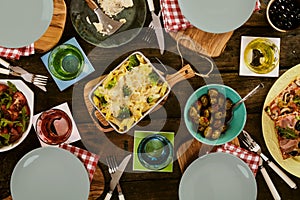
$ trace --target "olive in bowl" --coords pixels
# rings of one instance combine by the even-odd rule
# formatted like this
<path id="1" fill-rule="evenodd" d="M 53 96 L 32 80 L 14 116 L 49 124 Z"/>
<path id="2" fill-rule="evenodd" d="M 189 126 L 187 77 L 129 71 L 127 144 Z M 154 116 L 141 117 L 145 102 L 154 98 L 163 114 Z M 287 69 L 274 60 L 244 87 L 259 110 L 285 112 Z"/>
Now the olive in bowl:
<path id="1" fill-rule="evenodd" d="M 282 32 L 284 32 L 298 28 L 300 25 L 300 1 L 298 0 L 272 0 L 268 3 L 267 7 L 266 12 L 267 19 L 270 25 L 276 30 Z"/>
<path id="2" fill-rule="evenodd" d="M 233 118 L 228 125 L 227 120 L 231 118 L 231 108 L 232 104 L 240 100 L 241 98 L 239 94 L 234 90 L 227 86 L 219 84 L 210 84 L 202 87 L 196 90 L 189 98 L 185 106 L 184 113 L 184 120 L 187 128 L 190 134 L 196 139 L 202 143 L 210 145 L 219 145 L 224 144 L 232 140 L 240 134 L 244 127 L 246 122 L 246 108 L 244 102 L 238 107 L 234 110 Z"/>

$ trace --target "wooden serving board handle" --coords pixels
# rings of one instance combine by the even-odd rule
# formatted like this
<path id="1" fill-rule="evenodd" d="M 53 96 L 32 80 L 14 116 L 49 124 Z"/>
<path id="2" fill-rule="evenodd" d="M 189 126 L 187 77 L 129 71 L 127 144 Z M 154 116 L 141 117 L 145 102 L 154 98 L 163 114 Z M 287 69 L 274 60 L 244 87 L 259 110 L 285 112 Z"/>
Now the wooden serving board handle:
<path id="1" fill-rule="evenodd" d="M 110 132 L 114 130 L 108 123 L 105 118 L 101 115 L 99 111 L 94 108 L 89 99 L 88 96 L 93 87 L 103 79 L 107 75 L 104 75 L 92 80 L 85 85 L 84 92 L 84 97 L 87 108 L 94 122 L 99 130 L 103 132 Z M 177 72 L 173 74 L 169 75 L 166 76 L 166 80 L 172 89 L 173 86 L 181 81 L 186 80 L 195 76 L 195 72 L 194 71 L 191 67 L 190 65 L 186 65 L 183 67 Z M 168 98 L 166 97 L 163 101 L 152 110 L 152 112 L 154 112 L 161 108 Z"/>

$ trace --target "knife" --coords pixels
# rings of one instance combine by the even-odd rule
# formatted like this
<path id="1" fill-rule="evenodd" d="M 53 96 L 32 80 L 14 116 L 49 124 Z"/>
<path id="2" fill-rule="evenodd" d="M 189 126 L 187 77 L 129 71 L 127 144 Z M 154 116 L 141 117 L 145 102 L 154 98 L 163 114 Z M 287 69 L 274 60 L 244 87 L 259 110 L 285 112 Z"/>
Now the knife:
<path id="1" fill-rule="evenodd" d="M 274 199 L 275 200 L 280 200 L 281 198 L 272 181 L 266 170 L 263 165 L 263 161 L 261 157 L 259 163 L 259 168 L 269 188 L 271 192 Z"/>
<path id="2" fill-rule="evenodd" d="M 96 15 L 98 19 L 99 23 L 101 23 L 103 28 L 102 33 L 104 33 L 106 35 L 111 35 L 117 31 L 123 24 L 122 22 L 115 20 L 109 17 L 105 14 L 102 11 L 98 6 L 93 0 L 85 0 L 89 8 L 93 10 Z"/>
<path id="3" fill-rule="evenodd" d="M 155 8 L 154 7 L 153 0 L 147 0 L 150 12 L 151 12 L 152 20 L 151 24 L 152 23 L 153 23 L 155 32 L 158 42 L 160 50 L 161 56 L 164 52 L 164 38 L 162 26 L 160 20 L 160 19 L 154 12 Z"/>
<path id="4" fill-rule="evenodd" d="M 106 196 L 104 200 L 109 200 L 111 197 L 113 192 L 121 177 L 130 159 L 132 155 L 130 154 L 127 156 L 126 156 L 120 164 L 118 168 L 115 173 L 111 174 L 111 178 L 112 178 L 110 182 L 110 189 Z"/>

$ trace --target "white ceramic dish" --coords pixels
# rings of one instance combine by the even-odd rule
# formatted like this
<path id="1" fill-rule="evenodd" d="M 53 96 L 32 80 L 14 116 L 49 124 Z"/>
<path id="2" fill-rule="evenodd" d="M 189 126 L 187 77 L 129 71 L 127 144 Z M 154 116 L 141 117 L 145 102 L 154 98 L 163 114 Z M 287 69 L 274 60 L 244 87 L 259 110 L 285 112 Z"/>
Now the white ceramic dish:
<path id="1" fill-rule="evenodd" d="M 283 160 L 279 145 L 274 123 L 266 113 L 263 109 L 262 112 L 262 129 L 265 142 L 268 149 L 272 156 L 279 165 L 287 171 L 292 174 L 300 178 L 300 155 L 294 158 L 290 158 Z M 300 72 L 300 64 L 299 64 L 291 68 L 279 77 L 270 89 L 266 97 L 263 108 L 266 107 L 270 101 L 276 97 L 286 86 L 298 76 L 300 75 L 299 70 Z"/>
<path id="2" fill-rule="evenodd" d="M 239 200 L 254 200 L 257 196 L 257 187 L 254 175 L 246 163 L 237 157 L 231 154 L 220 152 L 215 153 L 211 153 L 197 159 L 186 169 L 181 179 L 179 187 L 179 200 L 197 200 L 201 199 L 218 200 L 222 199 Z"/>
<path id="3" fill-rule="evenodd" d="M 122 134 L 127 132 L 132 128 L 139 122 L 155 108 L 161 101 L 167 97 L 171 90 L 171 88 L 167 81 L 166 80 L 161 74 L 152 64 L 149 59 L 144 56 L 141 52 L 135 52 L 131 54 L 122 62 L 114 69 L 111 72 L 111 73 L 115 71 L 120 68 L 123 64 L 127 62 L 130 56 L 135 54 L 140 56 L 145 60 L 147 64 L 149 64 L 152 69 L 154 73 L 158 75 L 160 81 L 161 81 L 164 83 L 166 83 L 167 87 L 166 91 L 163 96 L 162 96 L 157 100 L 155 104 L 151 106 L 148 110 L 142 113 L 143 115 L 136 120 L 132 125 L 125 130 L 120 130 L 118 126 L 112 122 L 113 121 L 107 120 L 107 121 L 111 127 L 113 127 L 118 133 Z M 97 90 L 98 87 L 101 86 L 106 79 L 106 77 L 105 77 L 93 88 L 89 94 L 89 99 L 92 104 L 99 112 L 104 118 L 106 118 L 105 114 L 94 104 L 93 98 L 95 90 Z"/>
<path id="4" fill-rule="evenodd" d="M 52 19 L 53 13 L 53 0 L 28 0 L 24 1 L 16 0 L 2 0 L 0 8 L 0 25 L 1 29 L 0 30 L 0 46 L 12 48 L 21 47 L 29 45 L 39 39 L 44 33 L 48 28 Z"/>
<path id="5" fill-rule="evenodd" d="M 25 96 L 27 100 L 30 111 L 30 117 L 28 126 L 26 131 L 22 134 L 21 138 L 14 143 L 8 146 L 3 146 L 5 147 L 0 148 L 0 152 L 2 152 L 10 150 L 16 147 L 17 146 L 26 138 L 30 131 L 32 124 L 34 108 L 34 94 L 30 88 L 21 80 L 15 80 L 5 79 L 1 79 L 0 82 L 2 84 L 6 84 L 6 86 L 8 81 L 9 81 L 15 85 L 19 91 L 21 91 Z"/>
<path id="6" fill-rule="evenodd" d="M 192 25 L 204 31 L 214 33 L 223 33 L 235 30 L 246 22 L 252 14 L 256 4 L 256 0 L 212 0 L 209 1 L 205 0 L 178 0 L 179 4 L 182 14 L 190 21 Z"/>
<path id="7" fill-rule="evenodd" d="M 11 178 L 10 187 L 13 200 L 64 200 L 70 199 L 75 200 L 81 200 L 88 199 L 90 186 L 88 174 L 82 162 L 69 151 L 55 147 L 40 147 L 42 148 L 34 149 L 21 158 L 15 167 Z"/>

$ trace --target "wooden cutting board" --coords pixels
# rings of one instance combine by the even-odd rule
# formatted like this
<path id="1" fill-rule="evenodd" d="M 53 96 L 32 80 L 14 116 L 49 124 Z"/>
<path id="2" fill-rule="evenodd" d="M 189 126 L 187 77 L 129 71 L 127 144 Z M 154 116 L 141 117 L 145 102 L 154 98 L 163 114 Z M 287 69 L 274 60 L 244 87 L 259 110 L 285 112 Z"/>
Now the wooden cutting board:
<path id="1" fill-rule="evenodd" d="M 233 31 L 229 31 L 231 32 L 217 34 L 205 32 L 198 29 L 194 27 L 190 27 L 185 30 L 183 30 L 176 32 L 169 32 L 170 36 L 178 42 L 185 47 L 189 49 L 208 56 L 211 57 L 218 57 L 222 53 L 225 48 L 228 41 L 231 37 L 233 33 Z M 183 39 L 181 38 L 189 38 L 192 40 Z"/>
<path id="2" fill-rule="evenodd" d="M 203 146 L 202 143 L 195 139 L 192 139 L 182 144 L 178 149 L 176 154 L 181 172 L 183 173 L 188 166 L 195 160 L 199 157 L 199 152 L 201 151 L 201 147 L 205 148 L 203 149 L 208 149 L 214 151 L 214 148 L 212 149 L 207 146 Z M 238 146 L 241 146 L 237 137 L 230 142 Z"/>
<path id="3" fill-rule="evenodd" d="M 65 3 L 64 0 L 53 0 L 53 3 L 54 7 L 52 20 L 48 28 L 41 38 L 37 40 L 34 44 L 35 50 L 38 53 L 43 53 L 48 51 L 54 47 L 55 46 L 56 46 L 59 41 L 60 40 L 64 30 L 66 19 L 67 12 L 67 8 Z"/>
<path id="4" fill-rule="evenodd" d="M 90 192 L 88 200 L 94 200 L 98 199 L 103 192 L 104 190 L 105 182 L 103 174 L 98 165 L 95 172 L 93 179 L 90 186 Z M 12 200 L 12 197 L 10 196 L 4 199 L 2 200 Z"/>
<path id="5" fill-rule="evenodd" d="M 92 90 L 102 79 L 106 77 L 106 75 L 103 75 L 90 81 L 85 85 L 84 90 L 84 100 L 89 113 L 90 114 L 93 121 L 98 129 L 103 132 L 110 132 L 114 130 L 115 129 L 111 126 L 109 124 L 106 120 L 100 113 L 98 110 L 96 110 L 90 101 L 89 96 L 89 94 Z M 180 70 L 173 74 L 166 75 L 166 80 L 171 88 L 176 84 L 181 81 L 186 80 L 195 76 L 195 72 L 193 70 L 190 65 L 184 65 Z M 161 108 L 167 99 L 167 97 L 159 103 L 152 111 L 153 112 L 154 112 Z"/>

